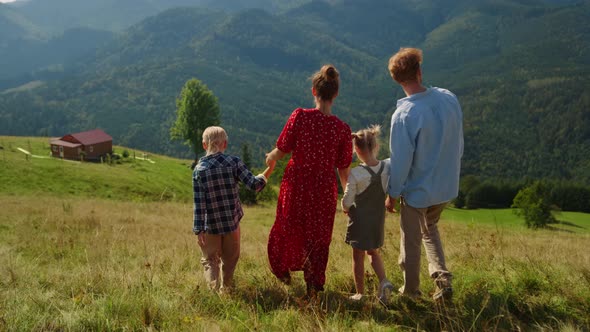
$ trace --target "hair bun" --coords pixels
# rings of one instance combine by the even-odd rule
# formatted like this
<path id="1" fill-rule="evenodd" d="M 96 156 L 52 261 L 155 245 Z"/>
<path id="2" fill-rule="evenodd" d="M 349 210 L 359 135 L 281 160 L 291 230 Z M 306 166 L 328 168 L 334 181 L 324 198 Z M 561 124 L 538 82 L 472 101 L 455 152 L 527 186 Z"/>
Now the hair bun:
<path id="1" fill-rule="evenodd" d="M 329 101 L 333 100 L 336 95 L 337 97 L 339 86 L 339 74 L 335 67 L 331 64 L 327 64 L 322 66 L 320 70 L 314 73 L 311 78 L 312 82 L 312 87 L 317 91 L 316 97 L 322 100 Z"/>
<path id="2" fill-rule="evenodd" d="M 373 126 L 369 127 L 369 131 L 372 135 L 376 136 L 380 136 L 379 135 L 381 131 L 381 126 L 379 125 L 371 125 Z"/>
<path id="3" fill-rule="evenodd" d="M 336 80 L 339 78 L 339 74 L 335 67 L 332 65 L 324 65 L 321 70 L 324 75 L 326 79 L 331 81 Z"/>

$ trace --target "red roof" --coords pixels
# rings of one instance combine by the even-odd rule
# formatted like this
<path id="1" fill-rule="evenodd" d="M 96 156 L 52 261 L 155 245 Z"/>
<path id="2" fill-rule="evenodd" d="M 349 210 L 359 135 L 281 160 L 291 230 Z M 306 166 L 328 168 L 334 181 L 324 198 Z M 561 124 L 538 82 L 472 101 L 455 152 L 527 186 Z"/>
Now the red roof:
<path id="1" fill-rule="evenodd" d="M 77 144 L 65 141 L 59 139 L 55 139 L 50 142 L 53 145 L 60 145 L 65 147 L 74 148 L 82 146 L 80 145 L 82 144 Z"/>
<path id="2" fill-rule="evenodd" d="M 96 129 L 90 131 L 82 132 L 69 135 L 73 137 L 83 145 L 90 145 L 110 141 L 112 141 L 112 137 L 110 136 L 100 129 Z"/>

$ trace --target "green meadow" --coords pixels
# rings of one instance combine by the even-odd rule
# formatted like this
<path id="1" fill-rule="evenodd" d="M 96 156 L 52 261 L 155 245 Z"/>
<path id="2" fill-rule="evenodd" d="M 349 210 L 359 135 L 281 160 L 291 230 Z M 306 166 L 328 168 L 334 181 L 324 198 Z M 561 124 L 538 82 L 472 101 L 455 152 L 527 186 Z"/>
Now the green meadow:
<path id="1" fill-rule="evenodd" d="M 590 326 L 590 256 L 587 249 L 590 238 L 590 214 L 560 213 L 556 215 L 561 222 L 548 229 L 530 230 L 509 210 L 461 210 L 450 208 L 443 213 L 440 225 L 449 267 L 455 275 L 453 303 L 438 305 L 428 297 L 434 290 L 423 259 L 421 290 L 425 296 L 417 301 L 395 295 L 385 307 L 374 297 L 378 283 L 367 262 L 367 297 L 358 303 L 347 299 L 353 292 L 351 249 L 343 242 L 347 219 L 341 212 L 337 213 L 327 273 L 326 291 L 320 294 L 319 301 L 311 303 L 305 299 L 305 286 L 301 273 L 295 273 L 293 286 L 284 286 L 271 275 L 266 256 L 266 241 L 274 219 L 274 204 L 246 207 L 242 227 L 242 251 L 236 274 L 236 289 L 230 294 L 217 294 L 208 290 L 201 275 L 200 256 L 192 228 L 192 213 L 189 162 L 155 155 L 148 156 L 154 163 L 137 160 L 112 165 L 68 162 L 54 159 L 26 158 L 17 146 L 38 155 L 48 154 L 47 139 L 0 137 L 0 265 L 0 331 L 130 331 L 440 331 L 588 331 Z M 386 241 L 382 250 L 388 276 L 396 286 L 402 285 L 402 277 L 397 263 L 399 232 L 397 215 L 389 215 L 386 224 Z"/>
<path id="2" fill-rule="evenodd" d="M 1 192 L 12 195 L 46 195 L 60 197 L 84 197 L 139 201 L 189 201 L 193 193 L 190 187 L 190 160 L 180 160 L 159 155 L 147 154 L 148 159 L 152 161 L 142 160 L 145 152 L 116 146 L 112 147 L 119 156 L 126 150 L 129 154 L 129 158 L 122 158 L 119 163 L 107 164 L 109 163 L 79 162 L 50 158 L 49 138 L 15 137 L 0 136 L 0 160 L 2 167 L 0 174 Z M 18 148 L 29 152 L 34 156 L 28 156 Z"/>
<path id="3" fill-rule="evenodd" d="M 448 221 L 461 223 L 473 227 L 484 225 L 505 228 L 512 228 L 525 230 L 526 226 L 523 219 L 515 215 L 513 209 L 479 209 L 471 210 L 452 208 L 447 208 L 444 212 L 442 218 Z M 589 224 L 590 220 L 590 215 L 586 213 L 574 212 L 560 212 L 556 211 L 554 214 L 558 223 L 549 225 L 547 229 L 553 230 L 558 232 L 588 234 L 590 230 Z"/>

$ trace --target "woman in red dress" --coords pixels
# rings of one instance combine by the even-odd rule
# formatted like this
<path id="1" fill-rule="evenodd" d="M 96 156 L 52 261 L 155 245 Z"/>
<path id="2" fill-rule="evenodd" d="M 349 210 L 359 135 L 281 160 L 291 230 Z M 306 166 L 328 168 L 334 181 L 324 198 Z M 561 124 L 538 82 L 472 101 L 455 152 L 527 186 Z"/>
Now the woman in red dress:
<path id="1" fill-rule="evenodd" d="M 339 74 L 333 66 L 326 65 L 312 76 L 312 93 L 315 98 L 316 109 L 296 109 L 291 115 L 277 141 L 276 148 L 267 155 L 267 164 L 282 158 L 285 154 L 292 153 L 291 158 L 285 170 L 280 189 L 276 213 L 276 219 L 269 236 L 268 255 L 272 272 L 283 282 L 290 283 L 290 271 L 304 271 L 304 276 L 309 296 L 323 290 L 337 202 L 337 183 L 335 169 L 338 169 L 341 185 L 345 188 L 352 156 L 352 144 L 350 127 L 332 114 L 332 103 L 338 93 L 339 83 Z"/>

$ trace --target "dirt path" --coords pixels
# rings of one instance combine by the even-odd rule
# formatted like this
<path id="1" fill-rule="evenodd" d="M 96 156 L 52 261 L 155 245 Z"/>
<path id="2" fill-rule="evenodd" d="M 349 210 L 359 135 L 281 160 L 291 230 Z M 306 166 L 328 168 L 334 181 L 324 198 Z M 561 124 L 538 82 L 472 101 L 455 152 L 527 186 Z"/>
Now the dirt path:
<path id="1" fill-rule="evenodd" d="M 34 158 L 45 159 L 50 159 L 50 157 L 46 156 L 33 155 L 28 151 L 19 147 L 19 148 L 16 149 L 19 150 L 21 152 Z"/>

